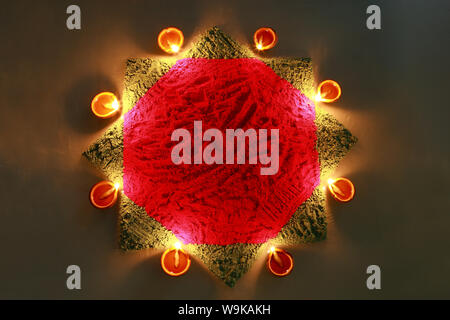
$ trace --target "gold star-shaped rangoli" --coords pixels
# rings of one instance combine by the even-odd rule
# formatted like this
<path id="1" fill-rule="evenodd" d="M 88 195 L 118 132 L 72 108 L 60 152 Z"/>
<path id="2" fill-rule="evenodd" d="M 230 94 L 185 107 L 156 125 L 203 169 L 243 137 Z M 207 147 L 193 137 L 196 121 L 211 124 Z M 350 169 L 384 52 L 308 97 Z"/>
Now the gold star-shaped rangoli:
<path id="1" fill-rule="evenodd" d="M 238 58 L 257 58 L 262 61 L 278 75 L 286 80 L 312 100 L 316 94 L 313 76 L 311 58 L 262 58 L 257 56 L 249 49 L 238 44 L 232 39 L 214 27 L 201 36 L 198 40 L 181 58 L 231 59 Z M 120 222 L 120 247 L 124 250 L 137 250 L 149 248 L 163 249 L 172 246 L 176 239 L 175 235 L 146 213 L 145 208 L 138 206 L 123 193 L 120 198 L 119 218 Z M 228 285 L 233 286 L 242 275 L 249 270 L 259 253 L 265 249 L 263 244 L 238 243 L 227 245 L 190 244 L 186 246 L 187 251 L 201 260 L 208 268 L 213 273 Z M 327 225 L 325 207 L 325 195 L 321 187 L 317 187 L 309 199 L 304 202 L 292 216 L 290 220 L 270 243 L 277 245 L 293 245 L 318 241 L 326 238 Z M 316 106 L 317 148 L 319 159 L 321 181 L 325 181 L 348 151 L 356 142 L 356 138 L 337 121 L 333 116 Z M 123 113 L 130 111 L 152 86 L 175 64 L 177 59 L 163 59 L 139 58 L 127 60 L 124 91 L 122 99 Z M 82 154 L 111 181 L 118 182 L 123 180 L 123 119 L 119 119 L 96 141 Z"/>

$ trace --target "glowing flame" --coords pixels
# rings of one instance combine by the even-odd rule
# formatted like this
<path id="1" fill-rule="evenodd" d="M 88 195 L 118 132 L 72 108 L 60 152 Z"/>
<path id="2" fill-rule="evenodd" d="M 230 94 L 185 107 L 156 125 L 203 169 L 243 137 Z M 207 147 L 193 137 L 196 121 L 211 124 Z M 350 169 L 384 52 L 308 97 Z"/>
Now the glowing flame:
<path id="1" fill-rule="evenodd" d="M 317 93 L 316 97 L 315 98 L 316 102 L 318 102 L 323 101 L 323 100 L 320 93 Z"/>
<path id="2" fill-rule="evenodd" d="M 256 46 L 256 47 L 258 50 L 262 50 L 263 48 L 262 44 L 261 43 L 257 43 Z"/>
<path id="3" fill-rule="evenodd" d="M 119 109 L 119 103 L 117 99 L 116 99 L 112 102 L 111 107 L 112 109 L 117 110 Z"/>
<path id="4" fill-rule="evenodd" d="M 175 53 L 179 52 L 180 48 L 178 45 L 170 45 L 171 51 Z"/>
<path id="5" fill-rule="evenodd" d="M 119 184 L 118 182 L 114 184 L 114 188 L 117 190 L 121 189 L 120 188 L 120 182 Z"/>
<path id="6" fill-rule="evenodd" d="M 277 249 L 273 246 L 271 246 L 269 251 L 270 253 L 274 253 L 276 250 Z"/>
<path id="7" fill-rule="evenodd" d="M 178 250 L 180 250 L 182 246 L 181 242 L 177 241 L 174 245 L 174 247 Z"/>

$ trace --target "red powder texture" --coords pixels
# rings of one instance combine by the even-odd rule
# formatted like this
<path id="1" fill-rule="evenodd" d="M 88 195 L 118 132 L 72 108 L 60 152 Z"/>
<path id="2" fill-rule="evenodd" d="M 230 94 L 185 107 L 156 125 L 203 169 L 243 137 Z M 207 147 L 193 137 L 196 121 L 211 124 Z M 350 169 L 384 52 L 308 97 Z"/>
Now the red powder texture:
<path id="1" fill-rule="evenodd" d="M 225 245 L 236 243 L 262 243 L 275 236 L 289 220 L 295 211 L 312 193 L 319 182 L 320 173 L 316 143 L 315 109 L 313 103 L 297 89 L 274 73 L 272 69 L 257 59 L 182 59 L 177 62 L 140 100 L 125 117 L 124 130 L 124 193 L 137 204 L 145 208 L 148 214 L 174 233 L 184 243 Z M 196 120 L 203 121 L 203 132 L 211 128 L 220 129 L 225 137 L 225 129 L 269 129 L 279 129 L 280 164 L 278 174 L 265 176 L 260 174 L 261 164 L 248 164 L 248 153 L 246 164 L 212 164 L 172 164 L 171 150 L 178 142 L 171 142 L 172 132 L 180 127 L 190 131 L 193 138 L 193 125 Z M 205 141 L 204 147 L 210 143 Z"/>

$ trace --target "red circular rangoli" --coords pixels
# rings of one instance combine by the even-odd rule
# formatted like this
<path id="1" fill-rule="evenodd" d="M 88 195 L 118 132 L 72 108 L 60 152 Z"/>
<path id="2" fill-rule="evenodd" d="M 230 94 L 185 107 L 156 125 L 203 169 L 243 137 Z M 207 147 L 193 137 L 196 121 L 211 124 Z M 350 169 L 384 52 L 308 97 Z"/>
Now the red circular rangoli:
<path id="1" fill-rule="evenodd" d="M 257 59 L 190 59 L 181 59 L 143 96 L 132 110 L 125 115 L 124 128 L 124 191 L 127 196 L 185 243 L 225 245 L 235 243 L 262 243 L 276 236 L 300 205 L 309 198 L 319 182 L 320 173 L 316 143 L 315 109 L 313 103 L 290 83 L 276 75 L 272 69 Z M 223 133 L 225 146 L 225 129 L 268 129 L 279 129 L 279 171 L 273 175 L 261 175 L 260 169 L 269 166 L 260 163 L 250 164 L 247 156 L 246 164 L 173 164 L 171 157 L 172 148 L 179 142 L 170 141 L 173 130 L 185 128 L 193 135 L 194 121 L 202 121 L 203 133 L 208 129 L 217 128 Z M 204 149 L 210 142 L 203 142 Z"/>

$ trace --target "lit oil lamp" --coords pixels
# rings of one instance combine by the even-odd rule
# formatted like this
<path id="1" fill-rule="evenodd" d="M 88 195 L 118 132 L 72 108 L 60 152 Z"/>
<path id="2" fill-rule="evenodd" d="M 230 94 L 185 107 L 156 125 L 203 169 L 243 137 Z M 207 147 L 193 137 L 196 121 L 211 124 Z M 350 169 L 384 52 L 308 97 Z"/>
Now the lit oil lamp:
<path id="1" fill-rule="evenodd" d="M 172 248 L 166 250 L 163 254 L 161 258 L 161 265 L 163 269 L 168 275 L 173 276 L 178 276 L 182 275 L 187 272 L 190 266 L 191 262 L 189 255 L 181 248 L 181 242 L 176 242 Z"/>
<path id="2" fill-rule="evenodd" d="M 293 260 L 290 254 L 283 250 L 275 247 L 271 247 L 269 253 L 268 262 L 267 260 L 267 265 L 269 269 L 274 275 L 279 276 L 285 276 L 289 274 L 293 268 Z"/>
<path id="3" fill-rule="evenodd" d="M 179 52 L 179 51 L 183 44 L 184 40 L 184 36 L 181 30 L 178 29 L 174 27 L 171 27 L 164 29 L 159 33 L 158 38 L 158 43 L 161 49 L 166 52 L 171 54 Z"/>
<path id="4" fill-rule="evenodd" d="M 348 202 L 353 199 L 355 193 L 355 189 L 353 183 L 349 180 L 345 178 L 339 178 L 335 179 L 329 179 L 328 182 L 328 188 L 333 197 L 337 200 L 341 202 Z"/>
<path id="5" fill-rule="evenodd" d="M 316 97 L 316 101 L 320 101 L 328 103 L 331 103 L 337 100 L 338 100 L 341 95 L 341 89 L 339 85 L 336 81 L 330 80 L 326 80 L 322 82 L 321 82 L 318 88 L 318 91 Z"/>
<path id="6" fill-rule="evenodd" d="M 90 192 L 90 200 L 93 206 L 100 209 L 105 209 L 110 207 L 114 205 L 117 200 L 118 196 L 118 192 L 120 188 L 120 184 L 118 183 L 115 184 L 111 182 L 107 181 L 101 181 L 93 186 Z"/>
<path id="7" fill-rule="evenodd" d="M 276 34 L 274 30 L 270 28 L 264 27 L 266 28 L 261 28 L 257 30 L 254 34 L 254 43 L 257 49 L 261 51 L 267 50 L 273 48 L 276 44 L 278 39 Z"/>
<path id="8" fill-rule="evenodd" d="M 98 117 L 105 119 L 114 116 L 120 107 L 119 102 L 117 98 L 113 93 L 109 92 L 102 92 L 94 97 L 91 103 L 91 108 L 93 113 Z"/>

